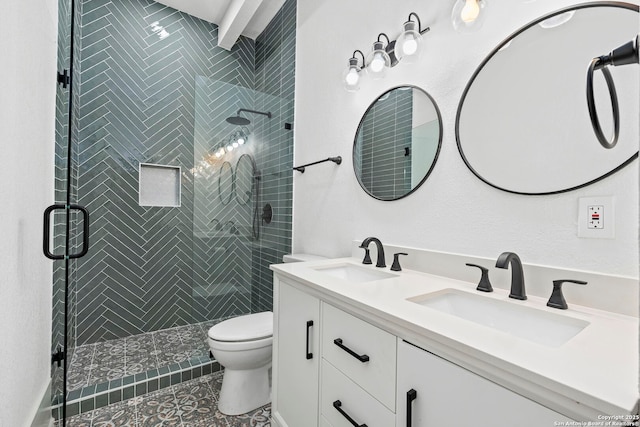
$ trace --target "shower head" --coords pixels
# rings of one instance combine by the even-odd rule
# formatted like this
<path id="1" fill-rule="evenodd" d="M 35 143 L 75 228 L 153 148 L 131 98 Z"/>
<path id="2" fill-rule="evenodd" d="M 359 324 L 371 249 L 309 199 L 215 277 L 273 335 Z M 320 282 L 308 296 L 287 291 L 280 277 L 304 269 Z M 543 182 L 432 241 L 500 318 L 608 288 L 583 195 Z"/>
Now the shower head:
<path id="1" fill-rule="evenodd" d="M 238 115 L 235 116 L 226 118 L 226 121 L 231 124 L 239 126 L 249 125 L 251 123 L 250 120 L 245 118 Z"/>
<path id="2" fill-rule="evenodd" d="M 264 112 L 246 109 L 239 109 L 236 114 L 236 116 L 226 118 L 226 121 L 231 124 L 239 126 L 245 126 L 251 123 L 249 119 L 240 116 L 240 112 L 247 112 L 255 114 L 259 114 L 267 116 L 269 118 L 273 117 L 272 116 L 271 112 Z"/>

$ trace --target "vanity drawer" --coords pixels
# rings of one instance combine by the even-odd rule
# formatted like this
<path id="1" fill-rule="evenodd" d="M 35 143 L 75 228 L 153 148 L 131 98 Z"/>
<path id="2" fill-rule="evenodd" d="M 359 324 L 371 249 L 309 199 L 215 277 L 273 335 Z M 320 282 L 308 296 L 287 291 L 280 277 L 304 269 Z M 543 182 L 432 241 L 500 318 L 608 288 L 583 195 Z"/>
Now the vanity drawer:
<path id="1" fill-rule="evenodd" d="M 320 427 L 333 427 L 326 419 L 324 416 L 321 416 L 320 419 Z"/>
<path id="2" fill-rule="evenodd" d="M 339 370 L 391 410 L 395 412 L 396 356 L 396 340 L 395 336 L 330 305 L 323 302 L 322 307 L 322 351 L 323 357 Z"/>
<path id="3" fill-rule="evenodd" d="M 395 425 L 395 414 L 383 405 L 327 361 L 323 359 L 322 363 L 321 390 L 321 420 L 326 420 L 331 427 L 350 427 L 365 424 L 369 427 L 387 427 Z M 347 417 L 351 418 L 355 423 L 350 422 Z"/>

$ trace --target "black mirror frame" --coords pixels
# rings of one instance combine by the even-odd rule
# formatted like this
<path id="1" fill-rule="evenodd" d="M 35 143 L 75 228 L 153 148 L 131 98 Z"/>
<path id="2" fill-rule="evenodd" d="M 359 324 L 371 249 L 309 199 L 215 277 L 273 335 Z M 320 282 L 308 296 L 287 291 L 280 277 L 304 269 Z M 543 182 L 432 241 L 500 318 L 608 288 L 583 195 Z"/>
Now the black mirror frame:
<path id="1" fill-rule="evenodd" d="M 459 129 L 460 115 L 464 101 L 473 83 L 478 75 L 484 67 L 493 57 L 500 50 L 508 43 L 520 34 L 543 21 L 557 15 L 576 10 L 594 7 L 618 7 L 638 12 L 640 12 L 640 6 L 631 3 L 602 1 L 601 2 L 585 3 L 567 7 L 561 9 L 542 16 L 525 25 L 507 37 L 490 52 L 477 68 L 469 80 L 464 90 L 458 105 L 455 122 L 455 137 L 458 150 L 461 157 L 468 169 L 480 180 L 490 186 L 499 190 L 514 194 L 536 196 L 557 194 L 571 191 L 585 187 L 604 179 L 622 169 L 640 156 L 638 151 L 624 162 L 610 171 L 596 178 L 585 183 L 564 189 L 552 191 L 535 193 L 527 192 L 521 192 L 504 188 L 490 182 L 484 178 L 473 168 L 464 154 L 460 140 Z"/>
<path id="2" fill-rule="evenodd" d="M 230 203 L 232 199 L 235 194 L 234 192 L 235 188 L 234 177 L 234 172 L 232 164 L 228 161 L 224 161 L 220 167 L 220 170 L 218 178 L 218 188 L 219 198 L 222 204 L 222 205 L 226 205 Z M 221 184 L 222 176 L 222 172 L 225 165 L 228 165 L 231 171 L 231 187 L 229 192 L 230 194 L 226 200 L 223 198 Z"/>
<path id="3" fill-rule="evenodd" d="M 362 116 L 355 133 L 352 152 L 352 159 L 354 174 L 360 186 L 364 192 L 375 199 L 387 202 L 399 200 L 410 195 L 420 188 L 430 175 L 434 168 L 439 156 L 442 145 L 443 135 L 443 126 L 442 117 L 438 106 L 433 97 L 423 89 L 414 85 L 407 84 L 407 85 L 396 86 L 388 89 L 376 98 L 369 106 Z M 359 176 L 355 173 L 356 169 L 355 159 L 356 157 L 356 146 L 359 132 L 366 116 L 376 103 L 381 98 L 391 91 L 403 88 L 417 89 L 428 97 L 435 109 L 438 121 L 439 129 L 439 137 L 437 149 L 433 159 L 431 165 L 425 175 L 418 184 L 402 196 L 390 199 L 383 199 L 371 193 L 363 184 Z"/>
<path id="4" fill-rule="evenodd" d="M 248 163 L 249 167 L 251 167 L 251 172 L 252 176 L 255 174 L 256 167 L 255 163 L 253 159 L 250 155 L 245 153 L 240 156 L 237 161 L 235 169 L 233 173 L 234 192 L 236 199 L 239 204 L 248 204 L 251 200 L 251 193 L 253 194 L 254 186 L 254 181 L 253 177 L 251 178 L 250 191 L 251 192 L 246 199 L 241 198 L 237 191 L 238 191 L 238 171 L 240 170 L 241 160 L 244 163 Z M 243 159 L 247 159 L 244 162 Z"/>

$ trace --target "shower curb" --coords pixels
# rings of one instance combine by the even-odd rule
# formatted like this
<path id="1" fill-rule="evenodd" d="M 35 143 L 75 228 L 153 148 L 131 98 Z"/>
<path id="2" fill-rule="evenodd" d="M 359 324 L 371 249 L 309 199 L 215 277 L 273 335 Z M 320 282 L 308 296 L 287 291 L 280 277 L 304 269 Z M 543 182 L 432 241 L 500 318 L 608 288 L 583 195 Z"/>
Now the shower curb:
<path id="1" fill-rule="evenodd" d="M 141 373 L 114 380 L 88 386 L 68 393 L 66 413 L 67 417 L 84 413 L 123 401 L 185 382 L 202 376 L 221 371 L 222 367 L 218 362 L 206 356 L 200 357 Z M 58 421 L 62 415 L 62 405 L 54 403 L 51 408 L 53 418 Z"/>

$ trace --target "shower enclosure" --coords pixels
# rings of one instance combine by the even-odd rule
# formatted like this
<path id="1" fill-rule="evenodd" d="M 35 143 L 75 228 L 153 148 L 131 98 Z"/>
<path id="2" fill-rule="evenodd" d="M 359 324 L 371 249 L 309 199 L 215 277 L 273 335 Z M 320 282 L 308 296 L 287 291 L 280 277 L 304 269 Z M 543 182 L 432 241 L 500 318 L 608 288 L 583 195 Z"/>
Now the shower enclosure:
<path id="1" fill-rule="evenodd" d="M 272 309 L 271 274 L 267 265 L 280 262 L 283 254 L 290 251 L 293 139 L 285 124 L 293 122 L 295 0 L 288 0 L 257 41 L 241 38 L 230 53 L 216 46 L 217 27 L 149 0 L 59 0 L 59 73 L 73 76 L 68 85 L 59 84 L 56 137 L 56 203 L 82 205 L 89 211 L 89 249 L 83 258 L 54 261 L 53 353 L 67 356 L 52 368 L 54 417 L 62 418 L 167 386 L 220 368 L 209 358 L 205 331 L 214 323 L 230 316 Z M 52 212 L 52 253 L 82 251 L 84 221 L 80 211 L 69 210 L 69 233 L 65 209 Z M 245 115 L 252 122 L 237 126 L 225 120 L 241 109 L 268 112 L 272 115 Z M 267 209 L 273 213 L 269 221 L 262 219 Z"/>

